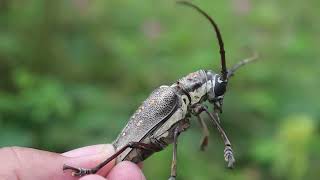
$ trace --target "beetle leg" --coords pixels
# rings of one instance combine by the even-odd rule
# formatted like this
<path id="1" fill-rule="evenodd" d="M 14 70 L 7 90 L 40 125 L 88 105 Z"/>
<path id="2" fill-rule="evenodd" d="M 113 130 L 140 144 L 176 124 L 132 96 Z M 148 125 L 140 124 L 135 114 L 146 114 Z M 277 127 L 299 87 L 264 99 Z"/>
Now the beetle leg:
<path id="1" fill-rule="evenodd" d="M 216 117 L 210 113 L 208 109 L 204 106 L 201 107 L 203 107 L 203 111 L 205 111 L 213 121 L 213 122 L 215 126 L 219 132 L 223 140 L 225 145 L 224 154 L 225 161 L 228 162 L 228 168 L 233 168 L 234 166 L 235 160 L 233 155 L 233 151 L 231 147 L 231 144 L 225 132 L 218 121 Z M 218 116 L 217 114 L 214 115 Z"/>
<path id="2" fill-rule="evenodd" d="M 231 149 L 231 144 L 225 132 L 221 126 L 219 120 L 219 118 L 218 113 L 212 114 L 211 114 L 206 106 L 201 104 L 197 104 L 192 107 L 192 112 L 195 116 L 199 117 L 202 112 L 206 112 L 209 116 L 211 120 L 212 119 L 215 126 L 219 132 L 223 140 L 225 145 L 224 154 L 225 161 L 228 162 L 228 168 L 233 168 L 235 161 L 233 154 L 232 147 Z"/>
<path id="3" fill-rule="evenodd" d="M 208 128 L 205 122 L 200 116 L 200 115 L 195 116 L 197 117 L 198 121 L 200 124 L 203 132 L 203 136 L 200 144 L 200 150 L 204 151 L 208 144 L 209 132 Z"/>
<path id="4" fill-rule="evenodd" d="M 200 104 L 196 104 L 192 107 L 191 111 L 193 115 L 197 117 L 198 121 L 200 124 L 203 132 L 203 136 L 200 144 L 200 150 L 204 151 L 208 144 L 209 131 L 205 122 L 200 116 L 200 113 L 204 111 L 204 109 L 205 105 Z"/>
<path id="5" fill-rule="evenodd" d="M 171 170 L 171 174 L 168 180 L 175 180 L 176 178 L 177 160 L 177 150 L 178 136 L 180 131 L 179 126 L 177 126 L 174 131 L 174 135 L 173 139 L 174 137 L 173 144 L 173 154 L 172 159 Z"/>
<path id="6" fill-rule="evenodd" d="M 107 164 L 118 156 L 128 148 L 135 148 L 147 150 L 152 151 L 159 151 L 159 148 L 152 146 L 152 145 L 139 142 L 129 142 L 128 144 L 123 147 L 110 157 L 101 163 L 96 166 L 96 167 L 88 169 L 82 168 L 78 168 L 70 166 L 65 164 L 63 167 L 63 170 L 72 170 L 72 176 L 83 176 L 89 174 L 94 174 Z"/>

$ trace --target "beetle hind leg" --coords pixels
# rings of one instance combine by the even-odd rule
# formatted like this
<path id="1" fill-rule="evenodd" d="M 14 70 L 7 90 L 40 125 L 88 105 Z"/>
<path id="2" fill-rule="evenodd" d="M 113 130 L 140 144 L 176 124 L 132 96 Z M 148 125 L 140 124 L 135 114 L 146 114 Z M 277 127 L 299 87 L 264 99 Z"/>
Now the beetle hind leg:
<path id="1" fill-rule="evenodd" d="M 96 166 L 96 167 L 89 169 L 82 168 L 78 168 L 71 166 L 65 164 L 63 167 L 63 171 L 67 170 L 71 170 L 72 172 L 72 176 L 76 176 L 78 177 L 90 174 L 94 174 L 106 165 L 111 161 L 117 157 L 124 151 L 128 148 L 135 148 L 147 150 L 157 152 L 155 151 L 159 151 L 159 148 L 151 145 L 139 142 L 129 142 L 129 143 L 120 149 L 114 154 L 110 157 L 101 163 Z"/>
<path id="2" fill-rule="evenodd" d="M 94 168 L 92 169 L 78 168 L 74 167 L 64 164 L 63 167 L 63 171 L 68 170 L 72 170 L 72 176 L 74 176 L 78 177 L 90 174 L 95 174 L 96 172 L 96 170 Z"/>

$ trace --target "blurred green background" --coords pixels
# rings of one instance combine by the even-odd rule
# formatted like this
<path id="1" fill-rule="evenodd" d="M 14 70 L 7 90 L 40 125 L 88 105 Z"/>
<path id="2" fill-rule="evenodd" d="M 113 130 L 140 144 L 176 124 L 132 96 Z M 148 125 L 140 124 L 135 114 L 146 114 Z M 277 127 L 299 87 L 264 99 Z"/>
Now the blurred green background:
<path id="1" fill-rule="evenodd" d="M 0 0 L 0 147 L 17 145 L 37 148 L 52 151 L 61 152 L 87 145 L 112 142 L 135 110 L 152 90 L 163 84 L 171 84 L 183 76 L 199 69 L 210 69 L 220 71 L 218 47 L 212 28 L 207 21 L 192 9 L 176 5 L 173 0 L 150 1 L 112 0 L 45 0 Z M 219 135 L 209 121 L 211 134 L 207 151 L 200 153 L 198 145 L 202 134 L 196 120 L 192 120 L 192 127 L 180 136 L 178 151 L 178 179 L 216 179 L 248 180 L 271 179 L 319 179 L 320 152 L 320 110 L 319 82 L 320 68 L 319 53 L 320 31 L 319 1 L 277 0 L 254 0 L 206 1 L 194 0 L 193 2 L 201 7 L 216 19 L 224 38 L 228 66 L 250 56 L 253 50 L 260 53 L 260 60 L 244 67 L 231 79 L 225 99 L 222 122 L 233 144 L 237 163 L 234 171 L 226 170 L 223 158 L 223 145 Z M 145 161 L 144 171 L 148 179 L 161 180 L 168 178 L 170 169 L 172 146 L 164 151 L 156 154 Z"/>

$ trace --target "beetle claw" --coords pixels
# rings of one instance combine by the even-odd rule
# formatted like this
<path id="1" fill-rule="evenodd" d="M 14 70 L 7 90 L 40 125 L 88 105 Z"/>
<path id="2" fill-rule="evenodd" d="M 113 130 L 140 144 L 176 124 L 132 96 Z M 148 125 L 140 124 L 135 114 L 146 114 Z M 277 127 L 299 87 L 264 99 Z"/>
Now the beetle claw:
<path id="1" fill-rule="evenodd" d="M 234 167 L 235 160 L 233 156 L 232 155 L 228 157 L 228 168 L 233 169 Z"/>
<path id="2" fill-rule="evenodd" d="M 71 170 L 72 171 L 71 175 L 75 177 L 78 177 L 83 176 L 88 174 L 92 174 L 91 171 L 91 169 L 80 168 L 76 168 L 65 164 L 63 167 L 63 171 L 67 170 Z"/>

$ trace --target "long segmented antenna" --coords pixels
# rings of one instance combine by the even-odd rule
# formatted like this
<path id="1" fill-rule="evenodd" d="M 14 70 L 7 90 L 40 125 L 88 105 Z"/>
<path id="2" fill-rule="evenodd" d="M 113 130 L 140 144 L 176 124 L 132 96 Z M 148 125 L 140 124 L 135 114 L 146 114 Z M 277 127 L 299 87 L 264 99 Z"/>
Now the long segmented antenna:
<path id="1" fill-rule="evenodd" d="M 197 6 L 191 3 L 192 2 L 185 1 L 181 0 L 183 1 L 177 1 L 177 3 L 181 4 L 186 5 L 195 9 L 209 20 L 212 25 L 213 26 L 216 33 L 217 38 L 219 43 L 220 50 L 221 62 L 221 69 L 222 81 L 227 81 L 228 77 L 228 73 L 226 65 L 225 54 L 224 45 L 220 31 L 217 25 L 213 19 L 205 12 Z"/>
<path id="2" fill-rule="evenodd" d="M 259 55 L 257 52 L 254 52 L 253 56 L 243 60 L 234 65 L 233 67 L 229 69 L 227 76 L 228 79 L 233 76 L 236 70 L 245 65 L 254 61 L 258 59 Z"/>

